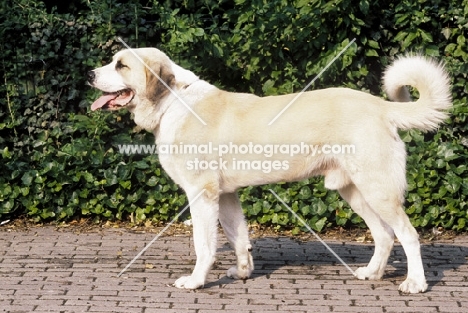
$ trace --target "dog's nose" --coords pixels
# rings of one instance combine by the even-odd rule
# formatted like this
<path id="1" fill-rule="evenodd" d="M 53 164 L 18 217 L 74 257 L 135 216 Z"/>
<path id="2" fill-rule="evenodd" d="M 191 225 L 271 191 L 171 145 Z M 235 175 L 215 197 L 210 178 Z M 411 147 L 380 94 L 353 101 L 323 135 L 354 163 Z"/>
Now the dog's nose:
<path id="1" fill-rule="evenodd" d="M 88 81 L 90 84 L 93 83 L 96 75 L 94 71 L 92 70 L 88 72 L 87 75 Z"/>

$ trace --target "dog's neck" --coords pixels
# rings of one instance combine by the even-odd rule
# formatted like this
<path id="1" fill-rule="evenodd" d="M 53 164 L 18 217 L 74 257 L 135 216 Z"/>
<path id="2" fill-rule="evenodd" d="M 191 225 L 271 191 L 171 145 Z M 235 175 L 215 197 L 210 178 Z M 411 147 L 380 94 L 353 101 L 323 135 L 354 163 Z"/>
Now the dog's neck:
<path id="1" fill-rule="evenodd" d="M 138 106 L 138 108 L 144 108 L 144 110 L 139 110 L 135 107 L 131 111 L 134 115 L 134 120 L 136 124 L 145 129 L 152 132 L 156 138 L 156 142 L 158 142 L 162 119 L 166 119 L 165 127 L 170 127 L 163 132 L 168 135 L 175 124 L 184 121 L 186 116 L 192 116 L 193 112 L 188 108 L 199 102 L 210 92 L 218 88 L 201 79 L 191 71 L 184 69 L 171 61 L 171 68 L 175 77 L 175 83 L 173 86 L 173 92 L 168 93 L 166 96 L 156 103 Z M 146 98 L 139 101 L 148 101 Z"/>
<path id="2" fill-rule="evenodd" d="M 151 103 L 149 99 L 140 99 L 139 102 L 148 102 L 147 105 L 134 106 L 128 107 L 129 111 L 133 114 L 133 119 L 136 124 L 140 127 L 148 131 L 152 131 L 159 127 L 160 120 L 165 111 L 162 107 L 162 103 L 155 104 Z"/>
<path id="3" fill-rule="evenodd" d="M 187 89 L 185 88 L 187 88 L 195 82 L 199 80 L 199 77 L 192 72 L 181 67 L 175 63 L 171 61 L 171 64 L 172 70 L 174 74 L 176 83 L 179 88 Z"/>

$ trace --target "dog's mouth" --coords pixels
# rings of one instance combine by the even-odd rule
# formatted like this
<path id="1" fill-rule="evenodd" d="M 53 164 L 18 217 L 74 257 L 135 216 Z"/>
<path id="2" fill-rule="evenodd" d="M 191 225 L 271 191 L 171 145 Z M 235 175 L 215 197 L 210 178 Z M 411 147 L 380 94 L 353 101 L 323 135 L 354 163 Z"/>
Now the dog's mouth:
<path id="1" fill-rule="evenodd" d="M 113 110 L 117 110 L 123 108 L 133 100 L 134 94 L 133 90 L 129 89 L 124 89 L 116 92 L 108 93 L 110 92 L 104 92 L 102 96 L 95 101 L 91 106 L 91 110 L 94 111 L 100 109 Z"/>

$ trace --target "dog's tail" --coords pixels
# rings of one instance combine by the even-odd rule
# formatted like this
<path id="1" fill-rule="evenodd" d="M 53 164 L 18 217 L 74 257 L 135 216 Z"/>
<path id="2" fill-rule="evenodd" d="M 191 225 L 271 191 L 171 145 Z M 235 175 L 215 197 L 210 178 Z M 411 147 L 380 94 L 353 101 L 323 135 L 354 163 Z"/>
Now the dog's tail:
<path id="1" fill-rule="evenodd" d="M 390 99 L 397 102 L 389 103 L 388 112 L 388 118 L 398 129 L 409 129 L 416 128 L 422 130 L 432 130 L 437 128 L 440 123 L 448 116 L 447 111 L 452 105 L 452 101 L 450 91 L 450 79 L 442 64 L 438 64 L 433 61 L 420 56 L 406 56 L 395 61 L 386 71 L 383 80 L 385 90 Z M 419 98 L 416 102 L 411 102 L 410 94 L 405 86 L 408 85 L 418 89 L 419 94 Z"/>

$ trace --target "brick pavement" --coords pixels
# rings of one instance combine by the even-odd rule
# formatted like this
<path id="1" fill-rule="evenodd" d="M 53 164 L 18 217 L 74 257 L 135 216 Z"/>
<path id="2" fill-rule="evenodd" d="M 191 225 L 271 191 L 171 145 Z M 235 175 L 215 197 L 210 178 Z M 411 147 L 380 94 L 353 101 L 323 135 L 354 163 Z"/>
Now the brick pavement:
<path id="1" fill-rule="evenodd" d="M 256 269 L 252 279 L 245 281 L 230 280 L 224 273 L 234 263 L 235 258 L 224 237 L 220 236 L 218 259 L 204 289 L 193 291 L 180 290 L 170 286 L 179 276 L 189 274 L 194 264 L 194 255 L 191 237 L 185 234 L 162 237 L 118 279 L 116 275 L 154 237 L 155 233 L 139 233 L 121 229 L 108 229 L 79 233 L 64 229 L 58 230 L 52 227 L 38 227 L 25 231 L 8 231 L 0 228 L 0 312 L 85 312 L 166 313 L 192 312 L 196 313 L 233 312 L 443 312 L 468 312 L 468 237 L 461 236 L 449 241 L 441 241 L 423 245 L 422 252 L 430 290 L 423 294 L 411 295 L 400 294 L 397 290 L 406 272 L 406 262 L 403 251 L 399 245 L 394 248 L 384 279 L 380 281 L 358 281 L 316 241 L 300 242 L 290 238 L 261 238 L 253 240 Z M 373 250 L 372 244 L 327 240 L 331 247 L 354 269 L 365 264 L 369 260 Z"/>

